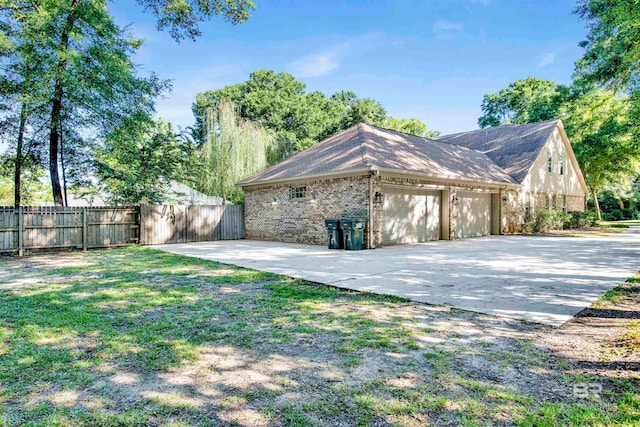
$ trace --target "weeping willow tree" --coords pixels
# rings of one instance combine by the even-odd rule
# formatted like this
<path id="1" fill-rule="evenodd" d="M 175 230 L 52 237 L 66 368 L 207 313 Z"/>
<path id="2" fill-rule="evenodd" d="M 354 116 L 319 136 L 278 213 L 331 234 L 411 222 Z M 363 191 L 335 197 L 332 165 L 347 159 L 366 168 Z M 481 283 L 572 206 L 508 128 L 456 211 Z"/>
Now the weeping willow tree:
<path id="1" fill-rule="evenodd" d="M 205 141 L 197 153 L 197 173 L 195 185 L 198 190 L 206 194 L 220 196 L 226 202 L 240 203 L 243 199 L 243 192 L 234 185 L 239 181 L 262 170 L 267 167 L 267 152 L 274 142 L 272 136 L 257 123 L 238 116 L 234 104 L 226 100 L 221 100 L 205 111 L 203 119 L 205 126 Z"/>

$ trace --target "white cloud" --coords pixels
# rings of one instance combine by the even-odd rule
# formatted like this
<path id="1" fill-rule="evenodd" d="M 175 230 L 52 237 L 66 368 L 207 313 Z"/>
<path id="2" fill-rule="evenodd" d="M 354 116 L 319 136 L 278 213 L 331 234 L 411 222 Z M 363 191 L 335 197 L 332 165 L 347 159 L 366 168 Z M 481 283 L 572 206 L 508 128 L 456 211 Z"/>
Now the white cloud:
<path id="1" fill-rule="evenodd" d="M 445 20 L 440 20 L 435 22 L 433 26 L 433 32 L 438 39 L 449 39 L 454 38 L 463 32 L 463 25 L 460 23 L 453 22 Z"/>
<path id="2" fill-rule="evenodd" d="M 327 76 L 339 68 L 341 56 L 339 50 L 334 50 L 328 52 L 306 55 L 290 63 L 287 67 L 298 78 L 307 78 Z"/>
<path id="3" fill-rule="evenodd" d="M 555 60 L 555 56 L 553 52 L 548 52 L 540 59 L 537 65 L 538 68 L 542 68 L 553 63 Z"/>

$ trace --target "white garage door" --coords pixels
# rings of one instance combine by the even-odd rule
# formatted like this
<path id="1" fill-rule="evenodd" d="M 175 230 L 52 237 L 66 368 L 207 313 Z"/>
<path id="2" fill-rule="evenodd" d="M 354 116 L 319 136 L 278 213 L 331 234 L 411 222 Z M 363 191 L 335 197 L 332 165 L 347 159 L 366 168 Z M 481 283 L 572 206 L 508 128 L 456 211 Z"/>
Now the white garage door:
<path id="1" fill-rule="evenodd" d="M 385 245 L 422 242 L 440 239 L 440 191 L 395 189 L 384 188 L 384 234 L 383 239 Z"/>
<path id="2" fill-rule="evenodd" d="M 484 193 L 462 192 L 458 192 L 458 214 L 456 230 L 456 238 L 466 238 L 484 236 L 490 234 L 491 226 L 491 194 Z"/>

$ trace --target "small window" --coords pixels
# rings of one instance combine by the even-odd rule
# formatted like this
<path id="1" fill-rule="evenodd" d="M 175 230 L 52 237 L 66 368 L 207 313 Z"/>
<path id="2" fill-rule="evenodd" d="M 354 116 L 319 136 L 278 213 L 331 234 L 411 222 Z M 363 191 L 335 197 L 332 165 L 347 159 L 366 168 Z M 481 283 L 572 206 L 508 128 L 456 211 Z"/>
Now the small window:
<path id="1" fill-rule="evenodd" d="M 562 210 L 563 212 L 567 212 L 567 197 L 566 195 L 562 195 Z"/>
<path id="2" fill-rule="evenodd" d="M 551 153 L 549 150 L 548 155 L 548 172 L 551 173 L 553 172 L 553 158 Z"/>
<path id="3" fill-rule="evenodd" d="M 561 155 L 560 157 L 559 164 L 559 173 L 560 175 L 564 175 L 565 162 L 564 158 L 565 157 Z"/>
<path id="4" fill-rule="evenodd" d="M 291 199 L 305 199 L 306 197 L 306 193 L 307 189 L 306 186 L 301 186 L 297 187 L 291 187 Z"/>

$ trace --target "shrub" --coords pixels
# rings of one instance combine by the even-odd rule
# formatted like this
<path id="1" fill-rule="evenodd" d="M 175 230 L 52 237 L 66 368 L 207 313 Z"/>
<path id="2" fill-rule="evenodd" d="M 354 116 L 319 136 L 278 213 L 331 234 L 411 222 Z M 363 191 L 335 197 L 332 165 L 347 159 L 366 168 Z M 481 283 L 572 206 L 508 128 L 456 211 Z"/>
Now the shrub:
<path id="1" fill-rule="evenodd" d="M 526 232 L 533 232 L 537 233 L 563 229 L 572 228 L 572 226 L 575 222 L 574 217 L 569 213 L 558 210 L 539 209 L 535 211 L 533 216 L 523 224 L 523 230 Z"/>
<path id="2" fill-rule="evenodd" d="M 594 226 L 597 222 L 597 217 L 595 213 L 590 211 L 581 212 L 577 211 L 575 212 L 571 212 L 572 220 L 572 224 L 569 228 L 582 228 Z"/>

